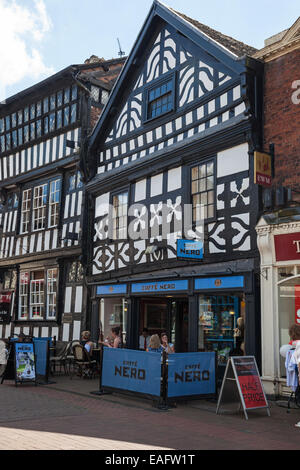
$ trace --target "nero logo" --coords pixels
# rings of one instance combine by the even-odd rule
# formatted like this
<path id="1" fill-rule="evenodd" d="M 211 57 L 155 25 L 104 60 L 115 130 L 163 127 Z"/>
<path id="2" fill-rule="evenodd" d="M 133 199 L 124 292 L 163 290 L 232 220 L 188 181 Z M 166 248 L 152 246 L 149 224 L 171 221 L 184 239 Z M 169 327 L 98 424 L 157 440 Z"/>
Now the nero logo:
<path id="1" fill-rule="evenodd" d="M 183 371 L 180 373 L 175 372 L 175 377 L 174 375 L 175 383 L 184 382 L 194 382 L 209 381 L 210 377 L 210 374 L 208 370 L 201 371 L 199 370 L 195 370 L 191 371 Z"/>
<path id="2" fill-rule="evenodd" d="M 130 367 L 120 366 L 121 367 L 115 366 L 115 376 L 119 376 L 129 378 L 141 380 L 145 380 L 146 378 L 146 371 L 143 369 L 138 369 L 134 367 Z"/>

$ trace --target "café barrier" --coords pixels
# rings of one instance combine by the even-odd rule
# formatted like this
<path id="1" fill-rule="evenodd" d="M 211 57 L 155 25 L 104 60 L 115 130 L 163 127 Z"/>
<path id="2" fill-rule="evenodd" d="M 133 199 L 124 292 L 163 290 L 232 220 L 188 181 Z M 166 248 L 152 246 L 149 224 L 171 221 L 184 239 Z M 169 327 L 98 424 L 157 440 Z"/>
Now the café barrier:
<path id="1" fill-rule="evenodd" d="M 179 353 L 171 354 L 141 351 L 103 347 L 100 358 L 100 394 L 109 391 L 123 391 L 157 399 L 162 403 L 167 404 L 168 399 L 193 397 L 216 396 L 217 391 L 216 382 L 216 352 Z"/>
<path id="2" fill-rule="evenodd" d="M 42 380 L 46 383 L 48 383 L 49 375 L 49 366 L 50 356 L 49 351 L 50 343 L 49 338 L 33 338 L 33 342 L 35 346 L 36 366 L 36 374 L 39 380 Z"/>

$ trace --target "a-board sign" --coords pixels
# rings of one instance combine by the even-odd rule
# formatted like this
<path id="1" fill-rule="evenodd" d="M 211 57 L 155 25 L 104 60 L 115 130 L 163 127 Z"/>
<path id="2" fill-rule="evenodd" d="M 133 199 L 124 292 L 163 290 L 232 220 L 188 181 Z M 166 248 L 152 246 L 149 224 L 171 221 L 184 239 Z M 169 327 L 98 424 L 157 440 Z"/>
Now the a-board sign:
<path id="1" fill-rule="evenodd" d="M 230 357 L 227 364 L 218 401 L 217 414 L 222 404 L 235 403 L 242 404 L 242 405 L 246 419 L 248 419 L 247 410 L 266 408 L 269 416 L 270 416 L 269 408 L 258 370 L 256 361 L 254 356 L 243 356 L 239 357 Z"/>
<path id="2" fill-rule="evenodd" d="M 30 343 L 16 342 L 15 345 L 15 364 L 16 382 L 27 382 L 36 381 L 36 369 L 34 348 L 34 344 Z"/>

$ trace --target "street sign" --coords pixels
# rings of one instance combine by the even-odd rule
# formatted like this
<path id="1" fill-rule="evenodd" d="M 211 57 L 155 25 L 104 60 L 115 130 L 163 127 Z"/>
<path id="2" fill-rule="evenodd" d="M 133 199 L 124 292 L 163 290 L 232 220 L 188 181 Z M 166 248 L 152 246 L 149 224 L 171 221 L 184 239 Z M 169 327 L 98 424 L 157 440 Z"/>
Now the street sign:
<path id="1" fill-rule="evenodd" d="M 230 357 L 227 363 L 226 369 L 223 380 L 216 412 L 218 414 L 221 404 L 237 403 L 242 406 L 246 419 L 248 419 L 247 410 L 266 408 L 269 416 L 270 416 L 269 406 L 264 392 L 257 366 L 256 361 L 254 356 L 242 356 L 240 357 Z"/>
<path id="2" fill-rule="evenodd" d="M 254 183 L 264 186 L 271 186 L 272 182 L 272 158 L 270 154 L 254 151 Z"/>

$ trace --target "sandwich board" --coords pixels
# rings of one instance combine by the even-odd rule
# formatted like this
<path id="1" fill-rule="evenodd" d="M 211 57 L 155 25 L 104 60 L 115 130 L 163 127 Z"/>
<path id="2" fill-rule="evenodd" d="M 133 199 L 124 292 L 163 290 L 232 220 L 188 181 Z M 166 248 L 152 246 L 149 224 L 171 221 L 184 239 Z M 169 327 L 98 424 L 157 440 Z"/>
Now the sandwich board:
<path id="1" fill-rule="evenodd" d="M 10 350 L 8 359 L 6 367 L 2 377 L 1 384 L 2 384 L 4 380 L 15 380 L 16 387 L 18 383 L 29 383 L 31 382 L 37 385 L 36 376 L 36 361 L 34 347 L 34 343 L 17 342 L 13 342 L 10 346 Z"/>
<path id="2" fill-rule="evenodd" d="M 216 413 L 218 414 L 221 404 L 238 403 L 239 407 L 242 405 L 245 417 L 248 421 L 248 416 L 247 411 L 250 410 L 267 408 L 268 417 L 270 414 L 269 406 L 263 388 L 258 370 L 256 361 L 254 356 L 233 356 L 228 360 L 224 376 L 218 401 Z"/>

